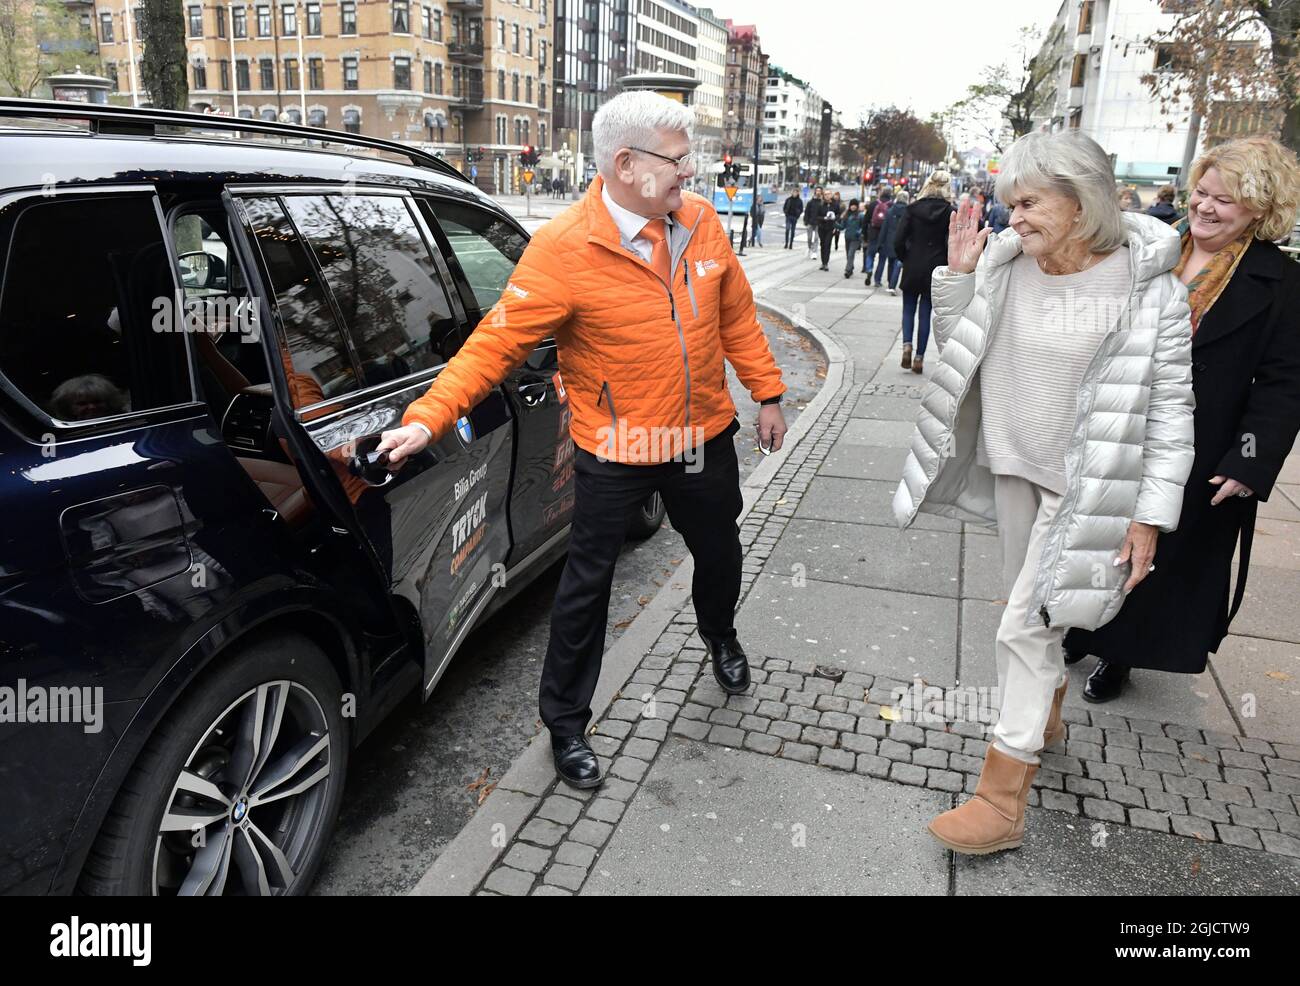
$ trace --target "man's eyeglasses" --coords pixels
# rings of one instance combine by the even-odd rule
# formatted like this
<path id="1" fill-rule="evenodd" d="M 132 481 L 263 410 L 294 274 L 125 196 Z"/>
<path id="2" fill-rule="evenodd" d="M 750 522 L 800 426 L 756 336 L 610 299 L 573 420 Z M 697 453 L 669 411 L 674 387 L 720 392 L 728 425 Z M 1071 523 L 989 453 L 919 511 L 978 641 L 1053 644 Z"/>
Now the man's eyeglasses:
<path id="1" fill-rule="evenodd" d="M 693 168 L 695 164 L 695 153 L 688 153 L 679 158 L 674 158 L 638 147 L 629 147 L 629 149 L 650 155 L 659 159 L 673 164 L 678 172 L 681 173 Z"/>

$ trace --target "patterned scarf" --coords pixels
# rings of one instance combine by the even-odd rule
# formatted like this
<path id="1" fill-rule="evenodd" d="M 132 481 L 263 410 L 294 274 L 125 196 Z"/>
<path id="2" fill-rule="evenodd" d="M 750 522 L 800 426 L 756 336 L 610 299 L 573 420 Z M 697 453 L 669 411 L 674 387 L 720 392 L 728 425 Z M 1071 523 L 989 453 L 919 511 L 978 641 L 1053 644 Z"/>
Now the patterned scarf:
<path id="1" fill-rule="evenodd" d="M 1192 333 L 1194 337 L 1201 320 L 1224 290 L 1254 237 L 1253 224 L 1235 240 L 1213 255 L 1208 264 L 1187 284 L 1191 314 Z M 1181 256 L 1173 271 L 1180 278 L 1193 250 L 1193 242 L 1189 230 L 1189 220 L 1185 217 L 1173 227 L 1182 237 Z"/>

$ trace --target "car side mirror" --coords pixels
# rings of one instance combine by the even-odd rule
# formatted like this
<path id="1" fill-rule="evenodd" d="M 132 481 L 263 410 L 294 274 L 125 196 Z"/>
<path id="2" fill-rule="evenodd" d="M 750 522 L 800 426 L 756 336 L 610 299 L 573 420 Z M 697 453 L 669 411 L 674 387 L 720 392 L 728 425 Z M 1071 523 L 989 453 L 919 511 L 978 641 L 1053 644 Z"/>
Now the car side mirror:
<path id="1" fill-rule="evenodd" d="M 178 261 L 182 277 L 183 286 L 187 288 L 209 288 L 215 265 L 211 264 L 212 257 L 204 251 L 196 251 L 180 254 Z"/>

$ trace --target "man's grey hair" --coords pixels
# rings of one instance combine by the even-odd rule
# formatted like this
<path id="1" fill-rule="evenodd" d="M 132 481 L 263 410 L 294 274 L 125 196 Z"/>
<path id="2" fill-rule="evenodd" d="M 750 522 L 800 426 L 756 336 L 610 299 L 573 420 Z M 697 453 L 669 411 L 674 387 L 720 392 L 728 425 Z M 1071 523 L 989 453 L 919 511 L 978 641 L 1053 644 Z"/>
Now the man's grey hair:
<path id="1" fill-rule="evenodd" d="M 1128 241 L 1122 213 L 1116 198 L 1116 181 L 1109 157 L 1095 140 L 1076 130 L 1066 130 L 1053 133 L 1033 132 L 1018 138 L 1003 158 L 995 189 L 997 198 L 1006 203 L 1035 190 L 1052 189 L 1073 199 L 1081 208 L 1078 225 L 1072 236 L 1087 242 L 1094 253 L 1108 253 Z"/>
<path id="2" fill-rule="evenodd" d="M 633 91 L 619 94 L 601 106 L 595 115 L 592 126 L 594 152 L 599 172 L 607 179 L 612 178 L 614 170 L 613 159 L 619 148 L 636 147 L 657 151 L 661 131 L 685 131 L 690 137 L 694 118 L 692 110 L 681 103 L 650 91 Z"/>

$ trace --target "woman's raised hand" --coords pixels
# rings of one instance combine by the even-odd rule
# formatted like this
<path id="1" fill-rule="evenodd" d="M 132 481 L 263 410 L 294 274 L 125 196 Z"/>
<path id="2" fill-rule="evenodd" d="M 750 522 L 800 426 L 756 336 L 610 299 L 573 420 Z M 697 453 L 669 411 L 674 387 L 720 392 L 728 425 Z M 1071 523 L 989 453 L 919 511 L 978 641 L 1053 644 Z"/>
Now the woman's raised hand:
<path id="1" fill-rule="evenodd" d="M 970 273 L 974 271 L 990 231 L 990 227 L 979 230 L 980 209 L 976 203 L 968 202 L 951 215 L 948 236 L 948 268 L 957 273 Z"/>

